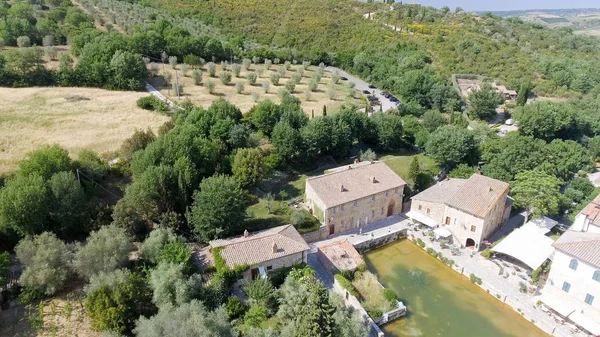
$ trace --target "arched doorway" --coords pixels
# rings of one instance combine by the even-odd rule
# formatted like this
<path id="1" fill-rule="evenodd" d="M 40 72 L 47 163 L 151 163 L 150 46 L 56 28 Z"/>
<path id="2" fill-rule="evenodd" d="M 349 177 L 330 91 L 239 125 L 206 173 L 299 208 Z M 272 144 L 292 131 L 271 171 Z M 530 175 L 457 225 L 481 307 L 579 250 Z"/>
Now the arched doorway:
<path id="1" fill-rule="evenodd" d="M 475 249 L 475 241 L 473 239 L 469 238 L 466 241 L 466 245 L 464 245 L 468 248 Z"/>
<path id="2" fill-rule="evenodd" d="M 389 217 L 393 215 L 394 213 L 395 200 L 391 200 L 388 207 L 387 212 L 387 217 Z"/>

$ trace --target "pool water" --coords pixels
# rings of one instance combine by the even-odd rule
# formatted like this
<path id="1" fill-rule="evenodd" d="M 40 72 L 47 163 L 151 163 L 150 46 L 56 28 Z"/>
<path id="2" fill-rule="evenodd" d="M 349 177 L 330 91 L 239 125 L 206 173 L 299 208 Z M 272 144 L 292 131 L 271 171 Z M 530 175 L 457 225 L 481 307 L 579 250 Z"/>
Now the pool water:
<path id="1" fill-rule="evenodd" d="M 507 306 L 483 290 L 436 259 L 408 240 L 402 240 L 365 254 L 365 259 L 369 269 L 377 274 L 384 286 L 394 289 L 400 298 L 408 308 L 408 316 L 382 326 L 386 336 L 397 337 L 483 337 L 549 337 L 545 333 Z"/>

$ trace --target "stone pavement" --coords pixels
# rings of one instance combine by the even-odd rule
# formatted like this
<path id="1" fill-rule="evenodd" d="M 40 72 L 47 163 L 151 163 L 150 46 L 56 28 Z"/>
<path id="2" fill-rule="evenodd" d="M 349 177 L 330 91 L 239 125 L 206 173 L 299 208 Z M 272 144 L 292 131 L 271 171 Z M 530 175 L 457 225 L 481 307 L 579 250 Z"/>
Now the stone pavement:
<path id="1" fill-rule="evenodd" d="M 523 268 L 515 269 L 514 265 L 497 260 L 488 260 L 472 250 L 467 248 L 460 250 L 460 255 L 453 256 L 448 248 L 442 249 L 439 243 L 435 241 L 431 241 L 429 237 L 423 234 L 421 230 L 409 229 L 408 234 L 409 238 L 420 239 L 424 241 L 426 245 L 424 249 L 431 248 L 442 253 L 444 257 L 452 259 L 455 263 L 453 269 L 468 278 L 472 272 L 482 280 L 482 288 L 488 291 L 490 295 L 504 302 L 514 310 L 522 314 L 524 318 L 532 322 L 541 329 L 552 336 L 565 337 L 583 337 L 588 335 L 582 332 L 574 332 L 574 326 L 568 323 L 560 324 L 555 320 L 555 316 L 541 310 L 541 308 L 536 306 L 539 296 L 520 292 L 521 283 L 531 287 L 528 282 L 529 278 Z"/>

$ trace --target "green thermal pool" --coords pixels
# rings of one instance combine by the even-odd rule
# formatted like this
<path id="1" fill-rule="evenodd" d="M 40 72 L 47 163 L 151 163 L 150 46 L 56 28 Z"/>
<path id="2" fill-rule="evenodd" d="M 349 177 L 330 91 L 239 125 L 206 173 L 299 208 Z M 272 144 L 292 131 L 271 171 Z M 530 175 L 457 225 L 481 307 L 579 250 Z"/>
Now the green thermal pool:
<path id="1" fill-rule="evenodd" d="M 387 336 L 398 337 L 437 337 L 549 337 L 544 332 L 493 297 L 431 256 L 408 240 L 401 240 L 395 243 L 365 254 L 365 259 L 370 270 L 377 274 L 384 286 L 394 289 L 403 302 L 407 305 L 409 314 L 405 317 L 382 327 Z"/>

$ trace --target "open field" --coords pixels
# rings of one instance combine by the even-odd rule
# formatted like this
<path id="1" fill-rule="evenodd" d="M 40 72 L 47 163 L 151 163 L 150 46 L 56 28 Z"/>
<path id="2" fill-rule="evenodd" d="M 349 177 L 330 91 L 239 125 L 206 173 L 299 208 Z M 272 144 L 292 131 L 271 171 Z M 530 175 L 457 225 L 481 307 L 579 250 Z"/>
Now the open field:
<path id="1" fill-rule="evenodd" d="M 67 149 L 74 158 L 82 149 L 90 149 L 100 153 L 117 150 L 125 139 L 131 136 L 136 129 L 157 128 L 170 118 L 166 116 L 140 109 L 136 105 L 137 98 L 149 95 L 143 92 L 124 92 L 85 88 L 0 88 L 0 96 L 3 100 L 0 112 L 0 173 L 5 173 L 15 169 L 18 163 L 29 152 L 45 144 L 59 144 Z"/>
<path id="2" fill-rule="evenodd" d="M 255 104 L 253 93 L 257 93 L 260 101 L 269 99 L 276 103 L 280 102 L 278 93 L 297 71 L 300 65 L 291 65 L 291 67 L 280 80 L 278 86 L 273 85 L 270 80 L 271 74 L 276 73 L 278 68 L 283 68 L 282 64 L 272 66 L 270 71 L 263 65 L 253 65 L 246 71 L 242 69 L 238 78 L 232 78 L 231 85 L 224 85 L 218 77 L 223 68 L 220 64 L 216 66 L 216 77 L 210 78 L 205 65 L 201 70 L 203 74 L 201 85 L 195 85 L 191 76 L 191 66 L 185 77 L 181 71 L 181 65 L 177 66 L 179 82 L 183 84 L 183 93 L 182 100 L 188 98 L 196 105 L 207 107 L 215 100 L 222 97 L 238 107 L 244 113 L 250 110 Z M 299 98 L 306 114 L 310 117 L 314 110 L 314 116 L 321 116 L 324 104 L 329 111 L 335 111 L 344 103 L 349 104 L 364 105 L 362 95 L 357 91 L 350 88 L 347 83 L 341 80 L 334 86 L 336 93 L 334 100 L 329 98 L 329 90 L 332 86 L 331 73 L 325 72 L 319 84 L 317 91 L 310 93 L 310 100 L 306 99 L 305 93 L 313 75 L 317 72 L 318 67 L 312 66 L 304 72 L 299 84 L 295 86 L 294 95 Z M 170 99 L 177 103 L 177 97 L 174 90 L 166 87 L 163 76 L 163 65 L 159 65 L 159 75 L 149 79 L 149 83 Z M 245 78 L 248 71 L 254 72 L 257 67 L 262 67 L 265 71 L 257 80 L 255 85 L 251 86 Z M 165 65 L 164 69 L 172 74 L 173 89 L 176 76 L 175 71 L 169 65 Z M 209 80 L 215 84 L 215 89 L 212 95 L 204 85 Z M 238 82 L 242 82 L 244 86 L 244 93 L 238 94 L 234 85 Z M 269 92 L 265 93 L 262 86 L 264 82 L 269 82 Z M 231 71 L 231 67 L 227 66 L 227 70 Z"/>

